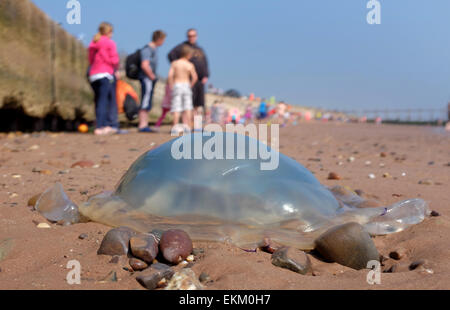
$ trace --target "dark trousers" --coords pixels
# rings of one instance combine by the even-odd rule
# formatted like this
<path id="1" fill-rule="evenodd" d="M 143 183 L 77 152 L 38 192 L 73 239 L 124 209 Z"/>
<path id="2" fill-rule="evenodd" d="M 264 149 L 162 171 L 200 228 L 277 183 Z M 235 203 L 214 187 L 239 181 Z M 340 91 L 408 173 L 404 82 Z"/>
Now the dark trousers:
<path id="1" fill-rule="evenodd" d="M 193 104 L 195 108 L 200 107 L 204 107 L 205 105 L 205 87 L 203 83 L 202 83 L 200 79 L 193 87 L 192 89 L 193 93 Z"/>
<path id="2" fill-rule="evenodd" d="M 107 127 L 107 126 L 119 129 L 118 118 L 118 111 L 116 99 L 116 82 L 112 81 L 107 78 L 103 78 L 92 83 L 91 84 L 95 94 L 96 114 L 96 127 L 99 128 Z"/>

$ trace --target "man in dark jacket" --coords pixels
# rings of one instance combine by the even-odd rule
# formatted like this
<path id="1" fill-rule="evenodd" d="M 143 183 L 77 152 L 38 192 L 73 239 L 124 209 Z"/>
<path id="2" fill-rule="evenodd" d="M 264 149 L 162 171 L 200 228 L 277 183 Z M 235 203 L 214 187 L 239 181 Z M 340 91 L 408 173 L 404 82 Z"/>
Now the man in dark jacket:
<path id="1" fill-rule="evenodd" d="M 173 49 L 168 55 L 169 61 L 172 62 L 180 58 L 181 49 L 184 44 L 188 45 L 194 49 L 194 54 L 191 60 L 195 67 L 198 77 L 198 81 L 193 87 L 193 104 L 196 111 L 202 108 L 204 113 L 206 112 L 205 105 L 205 86 L 208 81 L 209 77 L 209 73 L 208 62 L 207 57 L 203 49 L 197 45 L 198 34 L 196 29 L 189 29 L 187 33 L 188 40 L 180 44 Z"/>

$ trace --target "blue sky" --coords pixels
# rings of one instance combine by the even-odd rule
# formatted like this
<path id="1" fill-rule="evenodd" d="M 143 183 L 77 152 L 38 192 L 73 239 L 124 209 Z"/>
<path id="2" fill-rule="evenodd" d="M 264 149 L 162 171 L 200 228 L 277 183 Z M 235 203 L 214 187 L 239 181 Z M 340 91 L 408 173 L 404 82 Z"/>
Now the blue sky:
<path id="1" fill-rule="evenodd" d="M 54 20 L 64 23 L 63 27 L 76 36 L 84 33 L 86 45 L 95 32 L 99 23 L 104 20 L 109 21 L 115 25 L 114 39 L 122 51 L 132 52 L 146 43 L 155 29 L 163 29 L 169 34 L 166 43 L 160 50 L 159 74 L 166 77 L 169 66 L 166 56 L 171 48 L 185 39 L 185 31 L 192 26 L 199 30 L 199 43 L 207 52 L 211 66 L 211 84 L 224 89 L 236 88 L 244 94 L 252 92 L 261 97 L 275 96 L 290 103 L 316 107 L 344 109 L 365 108 L 445 108 L 450 96 L 450 0 L 381 0 L 381 25 L 370 25 L 366 22 L 367 0 L 225 0 L 160 1 L 146 0 L 80 0 L 82 12 L 82 25 L 68 25 L 66 21 L 66 0 L 32 0 Z"/>

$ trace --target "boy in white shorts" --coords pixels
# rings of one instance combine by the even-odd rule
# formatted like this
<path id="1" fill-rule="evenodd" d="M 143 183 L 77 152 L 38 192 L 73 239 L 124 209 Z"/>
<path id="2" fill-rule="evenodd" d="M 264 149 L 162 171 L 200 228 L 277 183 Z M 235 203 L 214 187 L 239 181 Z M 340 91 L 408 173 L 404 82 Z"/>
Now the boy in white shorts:
<path id="1" fill-rule="evenodd" d="M 194 65 L 189 61 L 193 54 L 193 50 L 189 45 L 184 45 L 181 50 L 180 58 L 172 63 L 169 73 L 168 82 L 172 90 L 172 97 L 171 112 L 173 113 L 174 123 L 174 127 L 178 127 L 180 115 L 182 115 L 182 122 L 184 127 L 190 130 L 192 126 L 191 114 L 193 109 L 193 105 L 192 88 L 198 80 Z"/>

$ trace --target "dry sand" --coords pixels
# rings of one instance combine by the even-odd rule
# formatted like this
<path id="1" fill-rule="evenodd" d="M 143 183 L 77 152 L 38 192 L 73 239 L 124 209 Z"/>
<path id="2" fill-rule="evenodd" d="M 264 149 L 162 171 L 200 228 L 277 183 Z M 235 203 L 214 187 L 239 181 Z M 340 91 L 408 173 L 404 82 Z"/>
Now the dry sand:
<path id="1" fill-rule="evenodd" d="M 401 247 L 408 249 L 407 257 L 399 262 L 405 265 L 415 260 L 426 259 L 429 272 L 418 270 L 382 274 L 380 285 L 372 286 L 366 283 L 367 270 L 357 271 L 334 264 L 325 263 L 316 259 L 311 260 L 317 276 L 304 276 L 273 266 L 269 254 L 263 252 L 249 253 L 227 245 L 211 243 L 195 243 L 194 248 L 204 248 L 205 253 L 198 258 L 193 269 L 198 274 L 207 272 L 214 281 L 206 286 L 210 289 L 450 289 L 450 283 L 450 165 L 450 135 L 425 127 L 349 124 L 336 124 L 310 123 L 281 129 L 280 142 L 281 152 L 293 158 L 311 170 L 322 183 L 328 186 L 341 185 L 362 190 L 387 205 L 403 199 L 418 197 L 425 199 L 442 216 L 429 218 L 422 223 L 397 234 L 376 237 L 374 241 L 380 253 L 387 256 L 389 252 Z M 0 289 L 141 289 L 134 276 L 122 268 L 128 264 L 126 258 L 115 264 L 109 262 L 111 257 L 97 256 L 96 252 L 103 237 L 110 228 L 96 223 L 79 224 L 68 227 L 52 225 L 50 229 L 39 229 L 35 225 L 47 221 L 27 206 L 28 199 L 58 182 L 62 183 L 66 192 L 75 203 L 82 203 L 90 196 L 105 190 L 112 190 L 128 167 L 154 143 L 158 144 L 170 140 L 169 134 L 141 135 L 134 132 L 128 135 L 97 138 L 91 135 L 61 133 L 41 135 L 0 136 L 0 244 L 9 244 L 10 249 L 0 263 Z M 66 282 L 66 263 L 73 259 L 80 261 L 82 268 L 82 285 L 69 286 Z M 85 158 L 101 166 L 97 168 L 70 169 L 72 164 Z M 102 283 L 102 279 L 112 271 L 117 271 L 118 281 Z M 343 178 L 338 181 L 326 180 L 329 172 L 335 172 Z M 419 180 L 433 180 L 433 185 L 420 185 Z M 77 237 L 83 233 L 89 236 L 82 241 Z M 57 174 L 69 168 L 69 174 Z M 346 160 L 353 156 L 356 160 L 351 163 Z M 383 173 L 389 173 L 391 178 L 383 178 Z M 368 178 L 372 172 L 377 179 Z M 42 169 L 44 173 L 33 172 Z M 381 157 L 383 151 L 387 157 Z"/>

